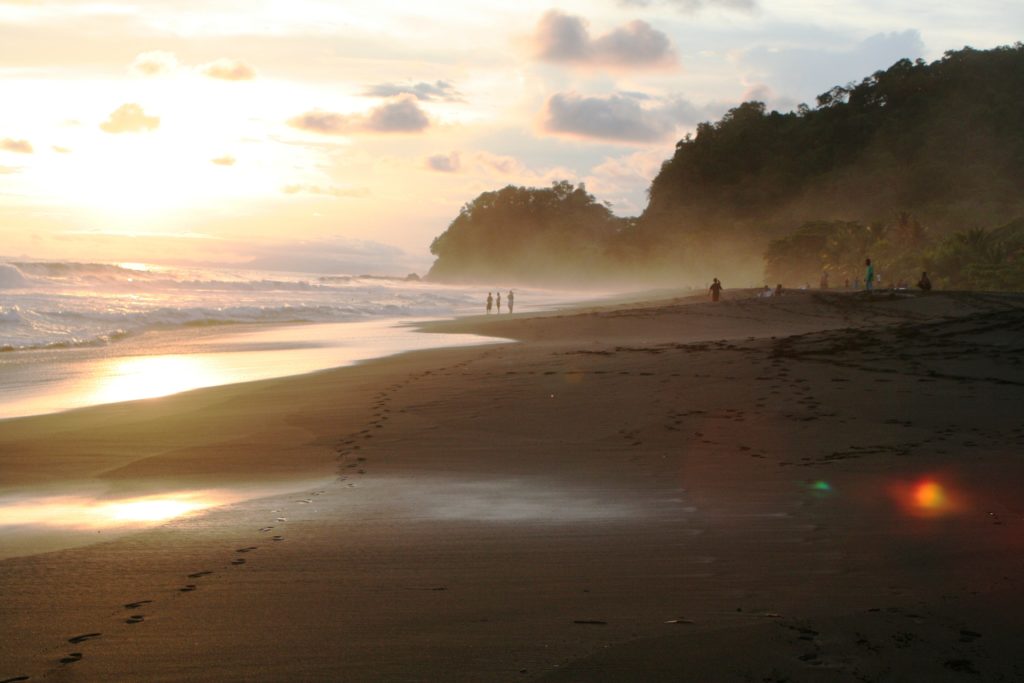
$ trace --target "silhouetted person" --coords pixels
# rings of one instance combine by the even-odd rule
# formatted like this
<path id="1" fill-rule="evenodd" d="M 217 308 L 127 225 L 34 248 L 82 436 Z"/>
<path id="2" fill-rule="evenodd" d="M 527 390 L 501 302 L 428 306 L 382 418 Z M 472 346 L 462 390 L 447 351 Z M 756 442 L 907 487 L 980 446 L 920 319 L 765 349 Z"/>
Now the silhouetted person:
<path id="1" fill-rule="evenodd" d="M 509 290 L 507 297 L 507 301 L 508 311 L 510 314 L 513 313 L 514 301 L 514 294 L 512 290 Z"/>
<path id="2" fill-rule="evenodd" d="M 501 295 L 499 290 L 496 295 L 496 310 L 499 315 L 501 311 Z"/>
<path id="3" fill-rule="evenodd" d="M 825 290 L 829 289 L 829 277 L 827 272 L 823 272 L 820 281 L 820 289 Z"/>
<path id="4" fill-rule="evenodd" d="M 489 292 L 486 301 L 486 310 L 487 314 L 491 313 L 493 305 L 493 297 L 491 292 Z"/>
<path id="5" fill-rule="evenodd" d="M 849 278 L 846 278 L 844 287 L 845 289 L 849 289 L 850 287 L 850 282 Z"/>
<path id="6" fill-rule="evenodd" d="M 718 278 L 714 278 L 713 282 L 709 288 L 710 293 L 712 301 L 715 302 L 719 301 L 721 290 L 722 292 L 723 287 L 721 283 Z"/>
<path id="7" fill-rule="evenodd" d="M 921 278 L 917 284 L 917 287 L 926 292 L 931 291 L 932 285 L 928 277 L 927 272 L 922 272 Z"/>
<path id="8" fill-rule="evenodd" d="M 777 297 L 783 295 L 783 286 L 779 282 L 773 294 Z"/>
<path id="9" fill-rule="evenodd" d="M 868 291 L 872 291 L 875 277 L 874 267 L 870 258 L 865 261 L 866 270 L 865 273 L 865 289 Z"/>

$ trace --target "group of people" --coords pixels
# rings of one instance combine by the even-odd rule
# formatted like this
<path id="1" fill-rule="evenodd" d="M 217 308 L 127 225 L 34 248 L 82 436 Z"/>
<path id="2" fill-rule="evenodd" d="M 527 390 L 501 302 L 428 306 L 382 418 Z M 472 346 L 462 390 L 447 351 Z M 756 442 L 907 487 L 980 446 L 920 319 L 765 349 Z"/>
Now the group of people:
<path id="1" fill-rule="evenodd" d="M 864 281 L 866 291 L 873 291 L 876 280 L 875 270 L 871 259 L 867 258 L 865 262 L 865 276 Z M 709 296 L 713 302 L 719 302 L 723 286 L 720 280 L 716 276 L 709 288 Z M 927 272 L 923 272 L 916 286 L 925 293 L 933 288 Z M 782 284 L 778 284 L 773 293 L 767 284 L 759 295 L 761 297 L 781 296 L 783 292 Z M 829 274 L 825 272 L 821 275 L 820 289 L 829 289 Z M 859 289 L 860 281 L 855 279 L 854 288 Z M 848 290 L 851 285 L 848 278 L 845 283 Z M 488 302 L 488 311 L 490 311 L 490 296 Z M 803 288 L 809 288 L 808 284 Z"/>
<path id="2" fill-rule="evenodd" d="M 497 313 L 501 314 L 502 306 L 502 300 L 500 290 L 496 294 L 496 298 L 489 291 L 486 300 L 486 313 L 491 315 L 492 309 L 496 304 Z M 506 299 L 508 313 L 513 313 L 514 305 L 514 292 L 509 289 Z"/>

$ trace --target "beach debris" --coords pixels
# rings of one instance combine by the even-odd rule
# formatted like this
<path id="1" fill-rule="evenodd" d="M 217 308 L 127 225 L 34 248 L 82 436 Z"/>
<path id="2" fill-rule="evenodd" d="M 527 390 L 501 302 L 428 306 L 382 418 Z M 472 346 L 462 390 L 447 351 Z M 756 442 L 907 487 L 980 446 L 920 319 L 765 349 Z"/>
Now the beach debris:
<path id="1" fill-rule="evenodd" d="M 607 625 L 607 622 L 602 620 L 574 620 L 573 622 L 574 624 L 591 625 Z"/>
<path id="2" fill-rule="evenodd" d="M 76 644 L 95 638 L 100 637 L 102 634 L 98 632 L 94 632 L 76 636 L 68 639 L 67 642 L 74 644 Z"/>

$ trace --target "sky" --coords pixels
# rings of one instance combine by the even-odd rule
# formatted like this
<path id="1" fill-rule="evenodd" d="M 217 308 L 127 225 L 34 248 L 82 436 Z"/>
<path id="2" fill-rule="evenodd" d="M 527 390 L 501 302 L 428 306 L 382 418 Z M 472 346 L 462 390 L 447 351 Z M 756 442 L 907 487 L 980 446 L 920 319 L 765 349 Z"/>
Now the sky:
<path id="1" fill-rule="evenodd" d="M 680 138 L 745 100 L 755 99 L 787 112 L 832 87 L 862 78 L 903 58 L 935 60 L 948 50 L 1012 44 L 1022 38 L 1024 3 L 990 0 L 954 2 L 914 0 L 622 0 L 412 3 L 395 1 L 255 0 L 0 0 L 0 254 L 10 258 L 235 266 L 296 271 L 401 274 L 430 268 L 429 245 L 476 195 L 511 184 L 543 187 L 560 178 L 581 184 L 623 216 L 642 213 L 651 180 Z"/>

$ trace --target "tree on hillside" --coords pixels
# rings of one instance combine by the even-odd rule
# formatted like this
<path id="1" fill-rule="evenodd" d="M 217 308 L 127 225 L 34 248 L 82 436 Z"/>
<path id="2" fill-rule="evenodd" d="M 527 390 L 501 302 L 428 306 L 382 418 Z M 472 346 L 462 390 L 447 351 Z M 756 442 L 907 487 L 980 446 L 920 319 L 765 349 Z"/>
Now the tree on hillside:
<path id="1" fill-rule="evenodd" d="M 623 224 L 606 205 L 598 202 L 581 183 L 577 186 L 565 180 L 553 182 L 551 188 L 529 188 L 509 185 L 501 190 L 483 193 L 465 205 L 446 231 L 435 239 L 430 248 L 437 259 L 429 274 L 430 279 L 449 281 L 561 283 L 575 280 L 599 278 L 608 267 L 607 246 Z"/>

